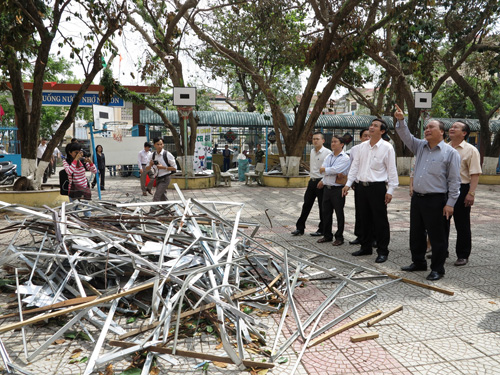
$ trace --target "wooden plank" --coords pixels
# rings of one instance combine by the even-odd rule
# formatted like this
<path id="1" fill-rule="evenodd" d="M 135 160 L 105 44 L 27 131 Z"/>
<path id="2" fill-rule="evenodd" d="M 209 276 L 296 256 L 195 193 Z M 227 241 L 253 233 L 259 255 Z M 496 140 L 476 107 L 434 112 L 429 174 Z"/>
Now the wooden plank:
<path id="1" fill-rule="evenodd" d="M 71 299 L 60 302 L 54 304 L 32 309 L 22 311 L 23 316 L 42 312 L 50 310 L 73 306 L 95 300 L 98 296 L 91 296 L 89 297 L 83 297 Z M 0 319 L 4 319 L 19 316 L 19 312 L 8 314 L 0 316 Z"/>
<path id="2" fill-rule="evenodd" d="M 434 291 L 448 295 L 453 296 L 455 292 L 441 288 L 416 281 L 399 276 L 387 273 L 383 273 L 393 279 L 401 279 L 402 282 L 417 286 Z"/>
<path id="3" fill-rule="evenodd" d="M 127 338 L 155 328 L 158 326 L 159 322 L 156 322 L 131 331 L 119 336 L 119 339 L 122 340 Z M 210 304 L 203 305 L 196 309 L 188 311 L 181 313 L 180 319 L 185 318 L 192 315 L 197 314 L 202 311 L 216 307 L 216 303 L 208 303 Z M 245 297 L 254 293 L 259 292 L 262 288 L 253 288 L 248 290 L 234 295 L 233 300 Z M 268 285 L 271 289 L 275 283 L 282 277 L 281 273 Z M 177 319 L 177 314 L 172 315 L 172 320 Z M 268 290 L 267 286 L 264 291 Z"/>
<path id="4" fill-rule="evenodd" d="M 351 342 L 359 342 L 368 340 L 378 338 L 379 336 L 378 332 L 372 331 L 374 332 L 369 332 L 352 336 L 350 337 Z"/>
<path id="5" fill-rule="evenodd" d="M 358 325 L 363 322 L 371 319 L 381 314 L 383 312 L 380 310 L 376 310 L 378 311 L 373 312 L 350 322 L 329 332 L 324 335 L 317 338 L 313 340 L 309 343 L 308 348 L 312 347 L 332 337 L 353 327 Z"/>
<path id="6" fill-rule="evenodd" d="M 204 353 L 194 352 L 195 351 L 176 350 L 174 354 L 172 349 L 158 346 L 150 346 L 143 349 L 145 350 L 165 354 L 181 356 L 191 358 L 195 358 L 203 360 L 207 360 L 225 363 L 234 364 L 231 358 L 223 356 L 212 355 Z M 246 360 L 241 360 L 246 367 L 253 368 L 269 369 L 274 367 L 274 364 L 270 363 L 261 362 Z M 137 344 L 121 341 L 109 341 L 109 345 L 123 348 L 127 348 L 132 347 L 137 345 Z"/>
<path id="7" fill-rule="evenodd" d="M 392 315 L 397 312 L 401 311 L 403 308 L 403 306 L 401 305 L 397 307 L 385 313 L 384 313 L 377 317 L 371 320 L 367 323 L 368 328 L 369 327 Z"/>
<path id="8" fill-rule="evenodd" d="M 34 317 L 20 322 L 14 323 L 0 327 L 0 333 L 2 333 L 21 328 L 27 325 L 33 324 L 47 319 L 62 315 L 82 309 L 96 306 L 113 300 L 121 297 L 139 292 L 153 287 L 154 282 L 149 282 L 149 283 L 133 288 L 129 290 L 118 293 L 100 298 L 89 302 L 80 304 L 69 308 L 57 311 L 43 315 L 38 317 Z"/>

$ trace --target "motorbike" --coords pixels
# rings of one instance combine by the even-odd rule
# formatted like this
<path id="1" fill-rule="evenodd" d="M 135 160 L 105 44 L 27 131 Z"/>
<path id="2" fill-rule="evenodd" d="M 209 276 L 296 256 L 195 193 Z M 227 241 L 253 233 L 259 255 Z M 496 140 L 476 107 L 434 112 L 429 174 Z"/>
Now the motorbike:
<path id="1" fill-rule="evenodd" d="M 11 161 L 7 161 L 3 162 L 0 162 L 0 185 L 10 185 L 14 184 L 14 182 L 17 176 L 16 169 L 17 169 L 17 165 L 12 163 Z"/>

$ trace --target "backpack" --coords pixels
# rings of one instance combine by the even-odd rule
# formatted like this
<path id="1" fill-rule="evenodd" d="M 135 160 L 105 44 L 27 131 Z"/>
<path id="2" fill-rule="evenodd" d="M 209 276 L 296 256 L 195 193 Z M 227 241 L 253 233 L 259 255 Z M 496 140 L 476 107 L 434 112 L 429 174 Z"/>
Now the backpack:
<path id="1" fill-rule="evenodd" d="M 61 169 L 59 172 L 59 179 L 60 191 L 60 195 L 64 195 L 68 196 L 69 192 L 68 193 L 69 187 L 69 180 L 68 175 L 65 169 Z"/>
<path id="2" fill-rule="evenodd" d="M 173 167 L 169 164 L 167 156 L 167 151 L 166 151 L 164 152 L 163 153 L 163 158 L 165 162 L 168 167 Z M 154 162 L 155 158 L 156 152 L 153 152 L 152 159 Z M 174 171 L 170 171 L 169 174 L 173 174 L 177 172 Z"/>

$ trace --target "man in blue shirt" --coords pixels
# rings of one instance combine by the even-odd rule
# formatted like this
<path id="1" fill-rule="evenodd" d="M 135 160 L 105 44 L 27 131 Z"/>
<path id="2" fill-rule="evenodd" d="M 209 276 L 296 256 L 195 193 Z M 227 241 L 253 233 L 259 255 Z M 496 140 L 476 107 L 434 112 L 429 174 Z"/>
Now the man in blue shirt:
<path id="1" fill-rule="evenodd" d="M 412 271 L 427 270 L 427 265 L 425 257 L 426 249 L 426 232 L 429 238 L 432 248 L 431 271 L 426 280 L 436 281 L 443 277 L 445 273 L 444 265 L 448 252 L 448 241 L 447 236 L 449 231 L 450 219 L 453 214 L 455 204 L 459 196 L 460 180 L 460 156 L 456 150 L 444 142 L 444 124 L 437 120 L 428 121 L 424 134 L 425 140 L 418 139 L 411 134 L 404 119 L 403 111 L 396 105 L 395 116 L 397 120 L 396 131 L 404 143 L 415 154 L 415 167 L 410 212 L 410 248 L 412 256 L 412 265 L 402 267 L 402 271 Z"/>

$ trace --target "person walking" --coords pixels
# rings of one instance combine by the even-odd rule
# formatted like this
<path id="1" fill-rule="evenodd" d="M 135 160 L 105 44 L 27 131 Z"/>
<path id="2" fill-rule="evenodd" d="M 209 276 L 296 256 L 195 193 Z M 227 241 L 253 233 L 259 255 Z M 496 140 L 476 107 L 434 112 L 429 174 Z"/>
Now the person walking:
<path id="1" fill-rule="evenodd" d="M 140 151 L 138 155 L 138 166 L 140 174 L 140 183 L 143 196 L 147 196 L 147 192 L 152 195 L 152 188 L 154 183 L 154 179 L 153 175 L 150 171 L 146 171 L 146 167 L 150 160 L 151 156 L 151 144 L 145 141 L 143 150 Z M 149 176 L 150 180 L 148 184 L 146 185 L 147 176 Z"/>
<path id="2" fill-rule="evenodd" d="M 463 120 L 459 120 L 454 123 L 449 130 L 450 145 L 459 153 L 461 161 L 460 172 L 460 178 L 461 180 L 459 197 L 454 207 L 453 216 L 455 227 L 457 233 L 456 248 L 457 259 L 454 264 L 456 266 L 463 266 L 467 264 L 472 249 L 471 226 L 470 218 L 471 210 L 475 200 L 475 192 L 479 181 L 479 177 L 482 172 L 480 161 L 480 155 L 476 147 L 467 142 L 468 137 L 470 133 L 470 126 Z"/>
<path id="3" fill-rule="evenodd" d="M 106 167 L 105 156 L 103 152 L 103 148 L 101 145 L 97 145 L 95 149 L 96 154 L 97 168 L 99 172 L 100 188 L 101 190 L 105 190 L 105 171 Z M 94 176 L 94 179 L 92 183 L 92 188 L 94 188 L 97 182 L 97 176 Z"/>
<path id="4" fill-rule="evenodd" d="M 333 135 L 331 142 L 331 152 L 325 159 L 319 172 L 325 175 L 318 185 L 319 189 L 324 190 L 322 202 L 323 237 L 317 241 L 318 243 L 331 242 L 335 236 L 334 246 L 339 246 L 344 243 L 344 239 L 343 235 L 345 223 L 344 211 L 345 201 L 345 197 L 342 193 L 342 189 L 346 181 L 346 177 L 350 164 L 350 158 L 343 150 L 346 143 L 343 137 Z M 337 222 L 337 230 L 334 237 L 332 230 L 332 215 L 335 210 Z"/>
<path id="5" fill-rule="evenodd" d="M 394 115 L 397 120 L 396 131 L 400 138 L 415 156 L 415 165 L 413 185 L 413 191 L 410 208 L 410 247 L 412 264 L 400 268 L 404 271 L 427 271 L 427 264 L 425 256 L 427 247 L 426 234 L 427 234 L 432 248 L 431 265 L 431 271 L 425 279 L 432 281 L 436 281 L 442 278 L 446 272 L 444 266 L 448 251 L 448 237 L 450 221 L 459 195 L 460 181 L 460 155 L 454 148 L 444 142 L 444 124 L 437 120 L 432 120 L 427 123 L 424 133 L 425 139 L 418 139 L 411 134 L 405 121 L 403 112 L 397 105 Z"/>
<path id="6" fill-rule="evenodd" d="M 378 118 L 373 120 L 369 128 L 370 140 L 361 144 L 355 156 L 348 175 L 348 180 L 343 190 L 343 196 L 347 195 L 348 191 L 355 181 L 359 181 L 356 188 L 358 193 L 361 222 L 361 249 L 351 254 L 354 256 L 371 255 L 373 251 L 373 239 L 371 233 L 373 233 L 378 245 L 376 263 L 382 263 L 387 261 L 389 252 L 388 247 L 390 240 L 390 227 L 387 212 L 387 206 L 392 200 L 393 192 L 399 183 L 397 174 L 395 152 L 393 146 L 382 138 L 389 128 L 384 120 Z"/>
<path id="7" fill-rule="evenodd" d="M 311 234 L 311 236 L 323 236 L 323 226 L 322 203 L 324 189 L 317 187 L 324 175 L 320 172 L 323 162 L 331 152 L 331 151 L 324 147 L 323 145 L 325 141 L 324 136 L 320 131 L 313 134 L 312 141 L 313 147 L 310 154 L 310 177 L 304 196 L 304 201 L 300 216 L 296 223 L 296 229 L 291 234 L 295 236 L 303 235 L 305 230 L 307 219 L 316 199 L 318 200 L 319 214 L 320 219 L 317 231 Z"/>
<path id="8" fill-rule="evenodd" d="M 153 174 L 156 175 L 156 189 L 153 198 L 153 202 L 163 201 L 167 201 L 166 190 L 170 182 L 170 175 L 176 172 L 177 166 L 174 156 L 168 151 L 163 149 L 163 139 L 156 137 L 153 139 L 155 151 L 151 155 L 149 163 L 146 167 L 147 172 L 153 169 Z M 156 208 L 152 208 L 152 212 L 156 211 Z"/>

